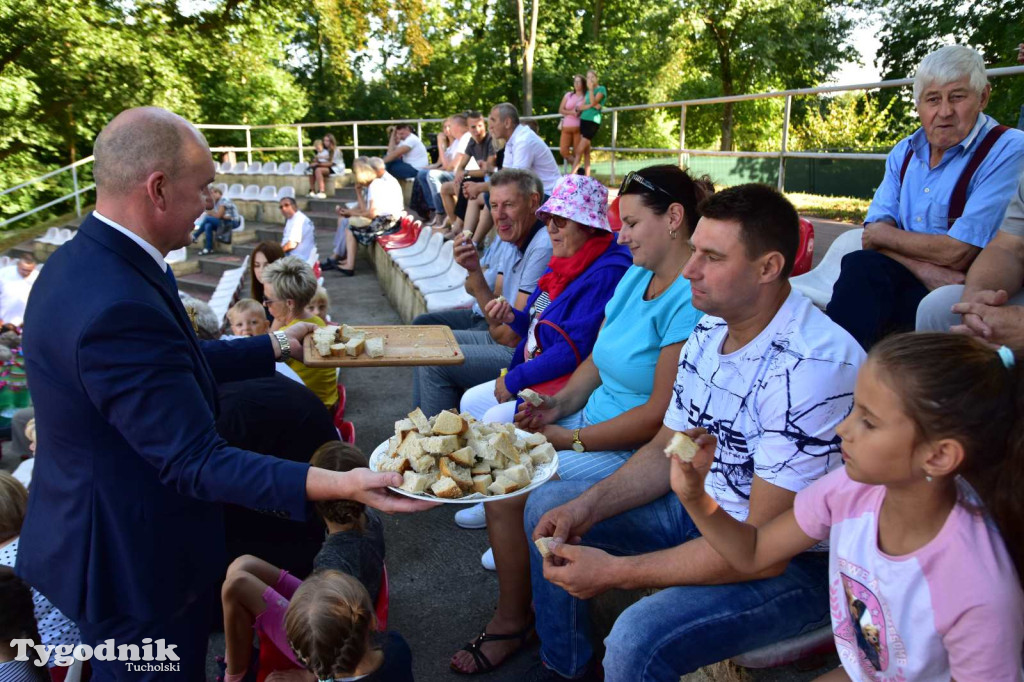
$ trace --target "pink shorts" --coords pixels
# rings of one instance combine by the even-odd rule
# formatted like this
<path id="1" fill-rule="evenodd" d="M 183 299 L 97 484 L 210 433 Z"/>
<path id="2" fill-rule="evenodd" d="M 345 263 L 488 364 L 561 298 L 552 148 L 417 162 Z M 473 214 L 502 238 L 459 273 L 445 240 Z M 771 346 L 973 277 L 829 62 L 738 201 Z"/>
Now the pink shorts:
<path id="1" fill-rule="evenodd" d="M 288 642 L 285 627 L 285 616 L 291 597 L 303 582 L 283 569 L 274 587 L 268 586 L 263 593 L 262 597 L 267 607 L 265 611 L 256 617 L 254 627 L 263 639 L 269 639 L 286 656 L 297 666 L 302 667 Z"/>

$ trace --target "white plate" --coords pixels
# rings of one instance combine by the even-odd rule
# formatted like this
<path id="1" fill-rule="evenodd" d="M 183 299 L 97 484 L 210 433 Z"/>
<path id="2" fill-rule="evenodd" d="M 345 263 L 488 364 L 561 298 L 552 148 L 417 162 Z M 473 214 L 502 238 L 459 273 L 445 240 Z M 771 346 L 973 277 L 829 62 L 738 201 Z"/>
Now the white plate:
<path id="1" fill-rule="evenodd" d="M 472 493 L 457 499 L 438 498 L 432 495 L 420 494 L 414 494 L 396 487 L 389 487 L 389 489 L 401 495 L 415 499 L 452 504 L 475 504 L 481 502 L 490 502 L 515 497 L 529 492 L 551 479 L 558 469 L 558 451 L 550 462 L 536 467 L 530 484 L 522 489 L 504 495 L 483 495 L 479 493 Z M 369 468 L 374 471 L 378 471 L 378 463 L 386 454 L 389 441 L 386 440 L 374 449 L 369 461 Z M 517 429 L 517 435 L 524 438 L 528 433 Z"/>

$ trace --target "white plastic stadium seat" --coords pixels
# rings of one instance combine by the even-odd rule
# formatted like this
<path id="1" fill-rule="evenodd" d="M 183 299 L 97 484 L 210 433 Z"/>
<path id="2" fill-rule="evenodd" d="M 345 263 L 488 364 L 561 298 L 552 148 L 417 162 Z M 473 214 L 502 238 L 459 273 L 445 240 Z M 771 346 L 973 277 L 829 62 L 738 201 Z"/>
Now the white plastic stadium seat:
<path id="1" fill-rule="evenodd" d="M 261 168 L 260 172 L 263 174 L 277 174 L 277 163 L 272 161 L 264 163 Z"/>
<path id="2" fill-rule="evenodd" d="M 277 165 L 276 175 L 291 175 L 293 166 L 292 162 L 283 162 Z"/>
<path id="3" fill-rule="evenodd" d="M 259 200 L 260 196 L 260 187 L 254 184 L 246 186 L 241 198 L 244 200 Z"/>
<path id="4" fill-rule="evenodd" d="M 58 243 L 59 235 L 59 228 L 55 227 L 52 227 L 47 229 L 46 233 L 41 237 L 37 238 L 35 241 L 48 244 L 54 244 Z"/>
<path id="5" fill-rule="evenodd" d="M 474 297 L 466 292 L 464 288 L 444 292 L 427 294 L 425 297 L 427 312 L 438 312 L 446 310 L 461 309 L 470 309 L 475 301 Z"/>
<path id="6" fill-rule="evenodd" d="M 453 258 L 448 269 L 441 274 L 433 277 L 422 278 L 414 281 L 415 286 L 424 294 L 437 293 L 464 288 L 465 282 L 468 272 L 460 265 Z"/>
<path id="7" fill-rule="evenodd" d="M 60 228 L 58 235 L 58 244 L 63 244 L 71 240 L 74 236 L 74 232 L 67 228 Z"/>
<path id="8" fill-rule="evenodd" d="M 815 306 L 824 309 L 830 301 L 834 285 L 840 273 L 842 259 L 846 254 L 862 249 L 862 240 L 863 228 L 849 230 L 839 235 L 833 242 L 819 264 L 807 273 L 791 278 L 790 282 L 793 287 L 811 299 Z"/>
<path id="9" fill-rule="evenodd" d="M 412 257 L 421 255 L 425 250 L 430 242 L 434 232 L 428 228 L 422 228 L 417 239 L 412 245 L 399 249 L 390 250 L 388 252 L 392 259 L 396 264 Z"/>
<path id="10" fill-rule="evenodd" d="M 444 240 L 440 233 L 434 233 L 431 237 L 426 247 L 421 254 L 406 259 L 396 260 L 395 262 L 403 272 L 408 272 L 410 269 L 426 265 L 434 261 L 440 252 L 443 244 Z"/>
<path id="11" fill-rule="evenodd" d="M 292 186 L 284 186 L 278 189 L 277 198 L 279 200 L 283 198 L 288 197 L 295 198 L 295 188 Z"/>
<path id="12" fill-rule="evenodd" d="M 277 188 L 271 185 L 267 185 L 262 187 L 259 193 L 259 199 L 262 201 L 275 201 L 277 197 Z"/>
<path id="13" fill-rule="evenodd" d="M 243 185 L 239 183 L 236 183 L 229 186 L 227 193 L 227 197 L 230 199 L 237 199 L 241 198 L 244 192 Z"/>
<path id="14" fill-rule="evenodd" d="M 258 162 L 251 162 L 248 166 L 246 173 L 252 175 L 259 174 L 261 171 L 261 164 Z"/>
<path id="15" fill-rule="evenodd" d="M 213 183 L 213 187 L 220 190 L 222 195 L 227 195 L 228 189 L 228 183 Z"/>
<path id="16" fill-rule="evenodd" d="M 293 167 L 292 174 L 295 175 L 305 175 L 309 165 L 308 163 L 303 161 L 298 163 Z"/>
<path id="17" fill-rule="evenodd" d="M 414 284 L 420 280 L 439 276 L 446 272 L 454 261 L 453 253 L 454 241 L 445 241 L 436 257 L 429 262 L 419 266 L 411 267 L 405 270 L 406 274 Z"/>
<path id="18" fill-rule="evenodd" d="M 240 174 L 245 173 L 247 166 L 246 162 L 236 162 L 233 166 L 230 172 L 233 174 Z"/>
<path id="19" fill-rule="evenodd" d="M 187 255 L 187 250 L 186 246 L 170 252 L 164 257 L 165 262 L 169 264 L 186 261 Z"/>
<path id="20" fill-rule="evenodd" d="M 232 232 L 240 232 L 244 230 L 245 226 L 245 219 L 244 215 L 238 214 L 239 221 L 239 225 L 232 230 Z"/>

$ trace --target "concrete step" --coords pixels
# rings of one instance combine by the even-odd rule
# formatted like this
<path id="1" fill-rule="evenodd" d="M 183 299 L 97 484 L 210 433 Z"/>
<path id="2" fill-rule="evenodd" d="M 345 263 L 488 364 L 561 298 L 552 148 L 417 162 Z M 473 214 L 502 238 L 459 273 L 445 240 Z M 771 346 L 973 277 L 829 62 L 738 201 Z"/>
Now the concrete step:
<path id="1" fill-rule="evenodd" d="M 232 254 L 224 254 L 218 253 L 215 255 L 204 256 L 199 258 L 200 270 L 201 273 L 215 276 L 219 278 L 225 271 L 238 268 L 242 266 L 244 256 L 242 257 Z"/>
<path id="2" fill-rule="evenodd" d="M 256 241 L 260 242 L 265 241 L 281 242 L 284 232 L 283 226 L 268 226 L 260 228 L 255 231 L 256 237 Z M 333 238 L 336 232 L 336 224 L 329 227 L 316 226 L 315 233 L 316 237 L 328 236 Z"/>
<path id="3" fill-rule="evenodd" d="M 332 207 L 329 211 L 305 211 L 306 215 L 313 221 L 315 227 L 320 228 L 325 228 L 336 229 L 338 221 L 337 215 Z"/>
<path id="4" fill-rule="evenodd" d="M 216 288 L 220 280 L 220 276 L 199 272 L 176 277 L 179 290 L 202 300 L 209 300 Z"/>

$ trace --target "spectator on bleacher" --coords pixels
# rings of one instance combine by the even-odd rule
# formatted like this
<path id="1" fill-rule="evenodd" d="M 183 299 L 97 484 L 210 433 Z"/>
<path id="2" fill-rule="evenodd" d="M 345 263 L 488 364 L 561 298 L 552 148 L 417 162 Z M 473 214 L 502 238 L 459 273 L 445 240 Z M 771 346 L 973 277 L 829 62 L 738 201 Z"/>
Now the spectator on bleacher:
<path id="1" fill-rule="evenodd" d="M 338 207 L 339 225 L 335 240 L 334 264 L 345 277 L 354 275 L 358 244 L 370 245 L 377 237 L 393 233 L 399 229 L 401 219 L 404 214 L 404 200 L 401 185 L 386 169 L 385 163 L 380 157 L 361 158 L 353 162 L 353 175 L 359 189 L 365 187 L 365 197 L 357 191 L 358 207 L 353 209 Z M 344 245 L 343 253 L 338 253 L 339 245 Z"/>
<path id="2" fill-rule="evenodd" d="M 583 166 L 583 174 L 590 175 L 592 141 L 596 136 L 602 122 L 602 110 L 607 104 L 607 89 L 598 83 L 598 78 L 595 70 L 588 70 L 586 77 L 586 91 L 584 95 L 584 101 L 576 107 L 580 120 L 580 134 L 581 138 L 579 148 L 576 152 L 575 161 L 571 173 L 578 173 L 582 162 Z"/>
<path id="3" fill-rule="evenodd" d="M 427 167 L 430 163 L 430 159 L 426 149 L 421 140 L 412 131 L 412 127 L 408 124 L 403 123 L 395 126 L 390 135 L 387 152 L 383 159 L 386 165 L 386 171 L 397 179 L 414 179 L 419 171 Z"/>
<path id="4" fill-rule="evenodd" d="M 316 248 L 314 223 L 306 214 L 299 210 L 295 198 L 285 197 L 278 202 L 282 214 L 286 220 L 282 238 L 281 246 L 285 254 L 298 257 L 308 262 Z"/>
<path id="5" fill-rule="evenodd" d="M 325 148 L 329 150 L 332 165 L 331 174 L 338 175 L 342 174 L 346 168 L 343 152 L 338 146 L 335 137 L 329 133 L 323 137 Z"/>
<path id="6" fill-rule="evenodd" d="M 314 152 L 313 157 L 306 171 L 309 178 L 309 189 L 308 196 L 314 198 L 326 198 L 325 187 L 325 180 L 326 176 L 330 171 L 330 152 L 326 150 L 322 139 L 317 139 L 313 141 L 313 148 Z"/>
<path id="7" fill-rule="evenodd" d="M 486 127 L 486 120 L 480 111 L 470 111 L 466 113 L 470 139 L 463 154 L 458 157 L 453 180 L 442 185 L 441 196 L 447 218 L 452 227 L 446 237 L 451 238 L 462 231 L 469 201 L 463 187 L 465 183 L 483 182 L 486 172 L 487 160 L 494 155 L 493 140 Z M 474 242 L 478 244 L 483 240 L 474 234 Z"/>
<path id="8" fill-rule="evenodd" d="M 565 163 L 571 168 L 575 165 L 576 154 L 581 147 L 580 120 L 578 107 L 584 103 L 586 92 L 586 83 L 583 75 L 573 75 L 573 88 L 564 95 L 559 107 L 559 112 L 562 116 L 560 123 L 560 152 Z"/>
<path id="9" fill-rule="evenodd" d="M 631 262 L 628 249 L 616 243 L 607 221 L 607 189 L 596 180 L 567 175 L 557 182 L 551 197 L 537 211 L 536 216 L 545 223 L 552 246 L 552 257 L 534 292 L 527 301 L 525 310 L 516 310 L 506 301 L 491 301 L 485 308 L 488 324 L 507 325 L 520 339 L 506 374 L 469 389 L 463 396 L 460 409 L 485 422 L 512 422 L 514 415 L 517 393 L 524 388 L 532 388 L 543 394 L 553 394 L 565 384 L 575 369 L 590 353 L 604 318 L 604 308 Z"/>
<path id="10" fill-rule="evenodd" d="M 950 285 L 938 288 L 925 297 L 917 310 L 917 331 L 956 331 L 976 336 L 995 345 L 1006 345 L 1016 350 L 1024 351 L 1024 173 L 1022 175 L 1013 198 L 1008 206 L 1000 228 L 993 240 L 982 250 L 968 271 L 964 285 Z"/>
<path id="11" fill-rule="evenodd" d="M 34 651 L 30 651 L 26 660 L 17 660 L 18 650 L 10 643 L 17 639 L 29 639 L 36 644 L 40 638 L 34 614 L 33 598 L 31 588 L 15 574 L 12 569 L 0 566 L 0 680 L 15 682 L 47 682 L 51 679 L 44 667 L 35 665 L 36 655 Z"/>
<path id="12" fill-rule="evenodd" d="M 601 480 L 616 470 L 640 447 L 656 435 L 671 396 L 680 351 L 701 314 L 691 306 L 689 284 L 680 274 L 690 256 L 689 239 L 699 219 L 697 204 L 714 189 L 709 180 L 694 180 L 676 165 L 652 166 L 627 176 L 621 187 L 626 219 L 617 239 L 632 252 L 633 262 L 605 309 L 605 321 L 590 356 L 577 368 L 564 388 L 548 393 L 541 408 L 520 407 L 515 419 L 521 428 L 543 432 L 559 452 L 558 476 L 562 480 Z M 484 630 L 490 634 L 528 633 L 531 621 L 528 549 L 523 524 L 523 496 L 522 501 L 481 504 L 456 513 L 456 524 L 473 529 L 486 526 L 496 545 L 481 558 L 485 567 L 498 570 L 500 596 L 496 613 Z M 473 659 L 472 649 L 496 666 L 520 645 L 515 639 L 498 643 L 471 645 L 452 659 L 453 666 L 467 673 L 488 665 Z"/>
<path id="13" fill-rule="evenodd" d="M 445 223 L 446 212 L 441 197 L 441 188 L 443 184 L 452 181 L 461 157 L 465 155 L 467 147 L 472 137 L 465 114 L 456 114 L 447 119 L 446 135 L 447 143 L 440 157 L 436 168 L 429 167 L 420 171 L 417 175 L 417 180 L 433 211 L 433 215 L 428 217 L 428 226 L 439 227 Z"/>
<path id="14" fill-rule="evenodd" d="M 482 314 L 488 303 L 499 297 L 489 285 L 482 271 L 478 250 L 470 241 L 460 241 L 454 250 L 454 259 L 468 271 L 465 287 L 467 292 L 474 296 L 478 305 L 477 310 L 455 310 L 419 315 L 413 324 L 442 324 L 452 328 L 466 359 L 463 365 L 417 367 L 414 374 L 413 403 L 429 414 L 456 407 L 464 390 L 495 378 L 502 369 L 508 366 L 521 337 L 503 323 L 490 323 Z M 543 191 L 539 178 L 526 169 L 503 169 L 491 177 L 490 201 L 499 239 L 515 246 L 501 274 L 501 294 L 516 310 L 525 310 L 527 301 L 536 288 L 552 254 L 551 241 L 542 221 L 536 217 Z"/>
<path id="15" fill-rule="evenodd" d="M 514 168 L 530 170 L 542 180 L 545 197 L 549 195 L 561 175 L 554 157 L 546 142 L 537 135 L 528 125 L 520 122 L 518 109 L 512 104 L 507 102 L 499 104 L 492 108 L 489 118 L 490 129 L 493 136 L 504 141 L 504 156 L 502 168 Z"/>
<path id="16" fill-rule="evenodd" d="M 231 332 L 235 336 L 256 336 L 267 333 L 271 330 L 265 313 L 265 309 L 260 302 L 250 298 L 243 298 L 236 303 L 228 310 L 227 317 Z"/>
<path id="17" fill-rule="evenodd" d="M 330 302 L 329 295 L 325 287 L 319 285 L 313 297 L 307 305 L 305 309 L 306 316 L 315 316 L 319 317 L 326 322 L 330 321 L 329 316 Z"/>
<path id="18" fill-rule="evenodd" d="M 301 322 L 311 323 L 319 327 L 327 326 L 318 316 L 306 316 L 305 308 L 316 292 L 317 280 L 310 265 L 294 256 L 286 256 L 265 267 L 264 274 L 264 304 L 274 317 L 272 331 L 282 330 Z M 302 379 L 305 384 L 332 412 L 338 401 L 336 370 L 329 368 L 312 368 L 295 359 L 289 359 L 287 363 Z"/>
<path id="19" fill-rule="evenodd" d="M 254 248 L 249 261 L 250 295 L 252 299 L 261 303 L 264 299 L 263 272 L 264 268 L 271 263 L 285 256 L 282 246 L 275 242 L 265 241 L 257 244 Z M 268 320 L 273 320 L 267 312 Z"/>
<path id="20" fill-rule="evenodd" d="M 17 263 L 0 268 L 0 323 L 14 325 L 18 327 L 22 326 L 26 305 L 32 288 L 39 275 L 36 266 L 36 260 L 31 254 L 25 253 L 19 257 Z"/>
<path id="21" fill-rule="evenodd" d="M 14 568 L 19 550 L 19 538 L 27 509 L 28 493 L 25 487 L 8 472 L 0 470 L 0 566 Z M 45 646 L 66 645 L 74 646 L 81 643 L 81 636 L 75 624 L 36 590 L 32 589 L 31 593 L 35 617 L 40 637 L 34 641 Z M 56 666 L 52 655 L 47 663 L 51 668 Z"/>
<path id="22" fill-rule="evenodd" d="M 588 599 L 613 588 L 666 588 L 633 604 L 620 615 L 605 643 L 604 669 L 607 680 L 672 680 L 707 665 L 799 634 L 829 619 L 827 551 L 810 551 L 754 577 L 736 572 L 699 537 L 669 486 L 669 463 L 663 451 L 674 432 L 700 427 L 718 436 L 715 471 L 708 482 L 709 493 L 730 515 L 758 526 L 791 508 L 794 494 L 842 463 L 836 428 L 851 410 L 855 377 L 866 355 L 854 339 L 787 282 L 799 245 L 799 221 L 795 208 L 772 187 L 750 184 L 725 189 L 701 203 L 702 216 L 691 239 L 694 250 L 682 272 L 690 282 L 693 307 L 706 313 L 681 351 L 676 379 L 662 429 L 618 470 L 598 483 L 577 480 L 548 482 L 530 494 L 524 519 L 532 537 L 553 536 L 559 566 L 530 549 L 533 594 L 544 669 L 536 679 L 578 678 L 592 665 Z M 559 544 L 579 536 L 583 545 Z"/>
<path id="23" fill-rule="evenodd" d="M 826 313 L 867 349 L 888 333 L 913 329 L 919 304 L 930 291 L 949 284 L 962 284 L 975 257 L 995 235 L 1024 165 L 1024 133 L 1007 128 L 983 113 L 991 92 L 981 55 L 969 47 L 952 44 L 924 57 L 914 78 L 914 99 L 922 127 L 894 147 L 887 158 L 885 175 L 874 196 L 863 226 L 862 249 L 845 255 Z"/>
<path id="24" fill-rule="evenodd" d="M 211 191 L 212 206 L 206 210 L 201 218 L 197 229 L 193 234 L 192 240 L 194 244 L 201 235 L 205 234 L 205 245 L 198 255 L 207 255 L 213 252 L 214 236 L 223 243 L 230 243 L 232 231 L 240 225 L 240 220 L 237 208 L 233 201 L 224 195 L 221 188 L 214 186 Z"/>

